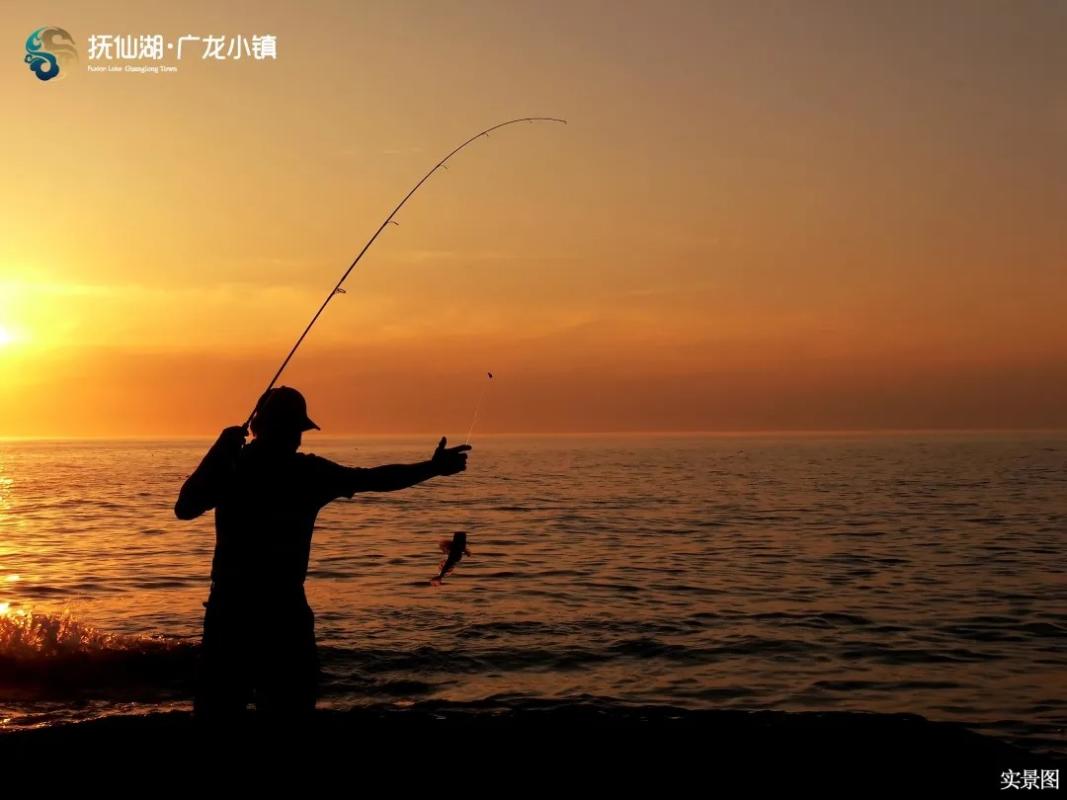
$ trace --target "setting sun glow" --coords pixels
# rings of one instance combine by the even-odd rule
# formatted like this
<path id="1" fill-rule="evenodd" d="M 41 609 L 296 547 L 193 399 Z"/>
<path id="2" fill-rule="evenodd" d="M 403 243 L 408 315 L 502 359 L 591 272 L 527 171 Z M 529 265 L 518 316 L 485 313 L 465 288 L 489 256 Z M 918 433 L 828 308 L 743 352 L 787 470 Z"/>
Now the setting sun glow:
<path id="1" fill-rule="evenodd" d="M 545 432 L 1057 428 L 1067 425 L 1067 289 L 1064 174 L 1067 97 L 1063 87 L 1062 4 L 995 4 L 956 16 L 916 5 L 914 34 L 886 32 L 903 21 L 856 3 L 775 4 L 686 0 L 666 4 L 558 3 L 486 2 L 357 4 L 320 0 L 313 15 L 292 3 L 153 5 L 125 1 L 106 4 L 61 3 L 57 18 L 82 47 L 80 69 L 52 86 L 34 78 L 17 53 L 0 74 L 5 101 L 28 119 L 89 119 L 74 137 L 63 126 L 9 125 L 0 129 L 0 147 L 12 165 L 0 187 L 0 436 L 208 436 L 243 419 L 322 299 L 389 210 L 438 159 L 476 132 L 510 118 L 545 115 L 567 118 L 569 125 L 515 125 L 478 140 L 431 178 L 371 248 L 287 368 L 281 380 L 302 390 L 324 434 L 465 431 L 487 369 L 501 377 L 478 428 L 484 433 Z M 172 42 L 194 31 L 192 6 L 203 10 L 198 24 L 236 35 L 249 27 L 279 33 L 277 60 L 185 58 L 170 79 L 88 73 L 88 36 L 139 26 Z M 40 25 L 35 4 L 0 19 L 9 46 Z M 321 63 L 323 23 L 339 46 Z M 402 39 L 411 58 L 390 49 Z"/>

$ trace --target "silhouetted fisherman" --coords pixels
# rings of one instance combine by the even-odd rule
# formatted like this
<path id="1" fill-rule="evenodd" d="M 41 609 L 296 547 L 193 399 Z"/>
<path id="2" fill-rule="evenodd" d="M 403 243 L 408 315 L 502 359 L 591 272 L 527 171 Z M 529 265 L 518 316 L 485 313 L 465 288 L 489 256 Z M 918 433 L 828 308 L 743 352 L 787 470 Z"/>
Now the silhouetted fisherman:
<path id="1" fill-rule="evenodd" d="M 194 708 L 197 718 L 212 721 L 240 718 L 249 702 L 255 702 L 258 711 L 278 720 L 305 716 L 314 710 L 318 673 L 313 614 L 305 599 L 304 586 L 314 525 L 318 510 L 333 500 L 366 491 L 391 491 L 407 488 L 436 476 L 453 475 L 466 469 L 468 444 L 449 448 L 442 437 L 430 461 L 365 468 L 346 467 L 312 454 L 297 453 L 303 432 L 319 427 L 308 418 L 305 399 L 295 388 L 276 387 L 262 397 L 250 426 L 255 439 L 246 445 L 247 429 L 237 426 L 225 429 L 181 490 L 174 510 L 179 519 L 190 520 L 215 507 L 216 542 L 212 568 L 212 582 L 204 620 L 201 669 Z"/>

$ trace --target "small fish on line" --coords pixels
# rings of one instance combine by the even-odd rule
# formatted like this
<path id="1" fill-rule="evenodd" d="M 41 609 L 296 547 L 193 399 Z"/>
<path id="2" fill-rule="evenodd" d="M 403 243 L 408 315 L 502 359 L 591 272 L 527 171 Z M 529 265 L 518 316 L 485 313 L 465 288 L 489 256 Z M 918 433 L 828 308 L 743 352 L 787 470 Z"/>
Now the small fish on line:
<path id="1" fill-rule="evenodd" d="M 444 539 L 440 541 L 439 545 L 442 552 L 446 553 L 446 558 L 441 562 L 439 574 L 430 580 L 431 585 L 438 586 L 443 582 L 443 578 L 452 571 L 464 555 L 471 556 L 470 552 L 467 548 L 466 531 L 457 531 L 451 540 Z"/>

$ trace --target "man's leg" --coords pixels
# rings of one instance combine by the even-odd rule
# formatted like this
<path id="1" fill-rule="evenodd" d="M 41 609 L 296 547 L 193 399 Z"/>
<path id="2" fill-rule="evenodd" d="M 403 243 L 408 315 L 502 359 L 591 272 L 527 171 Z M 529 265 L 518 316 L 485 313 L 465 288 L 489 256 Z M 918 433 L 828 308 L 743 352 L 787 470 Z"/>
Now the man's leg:
<path id="1" fill-rule="evenodd" d="M 213 725 L 239 722 L 245 715 L 248 703 L 251 699 L 250 672 L 246 654 L 247 627 L 232 615 L 224 613 L 219 607 L 208 602 L 205 616 L 194 707 L 194 716 L 197 722 Z"/>
<path id="2" fill-rule="evenodd" d="M 314 615 L 308 606 L 274 614 L 272 636 L 263 638 L 260 643 L 264 648 L 258 665 L 255 698 L 257 710 L 265 720 L 286 722 L 309 721 L 314 712 L 319 682 L 319 667 L 314 632 Z"/>

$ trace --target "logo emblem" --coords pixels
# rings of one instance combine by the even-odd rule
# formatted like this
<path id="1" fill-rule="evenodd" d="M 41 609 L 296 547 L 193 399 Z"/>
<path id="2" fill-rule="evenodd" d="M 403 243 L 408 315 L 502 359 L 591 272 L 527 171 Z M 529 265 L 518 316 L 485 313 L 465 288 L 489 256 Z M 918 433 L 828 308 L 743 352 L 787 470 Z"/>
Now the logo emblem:
<path id="1" fill-rule="evenodd" d="M 26 54 L 24 60 L 40 81 L 48 81 L 60 76 L 62 70 L 68 69 L 70 65 L 78 60 L 78 55 L 72 36 L 61 27 L 47 26 L 34 30 L 26 40 Z"/>

